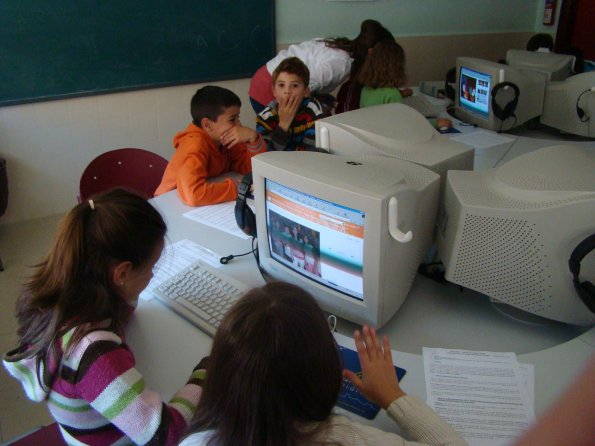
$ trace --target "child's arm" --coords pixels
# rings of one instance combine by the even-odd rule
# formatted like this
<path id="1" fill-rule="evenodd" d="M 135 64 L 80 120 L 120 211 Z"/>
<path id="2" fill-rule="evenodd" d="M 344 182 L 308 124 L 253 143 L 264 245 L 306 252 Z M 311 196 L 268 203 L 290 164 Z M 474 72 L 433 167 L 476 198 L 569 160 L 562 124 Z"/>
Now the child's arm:
<path id="1" fill-rule="evenodd" d="M 258 140 L 259 136 L 258 132 L 255 130 L 247 127 L 241 126 L 235 126 L 230 129 L 224 132 L 221 136 L 221 144 L 229 149 L 233 147 L 239 143 L 244 143 L 253 144 Z"/>
<path id="2" fill-rule="evenodd" d="M 210 183 L 206 180 L 209 176 L 208 169 L 208 157 L 206 153 L 202 152 L 197 152 L 186 155 L 178 170 L 176 180 L 178 193 L 183 202 L 190 206 L 199 206 L 213 204 L 235 200 L 237 196 L 237 187 L 234 181 L 230 177 L 221 182 L 214 183 Z"/>
<path id="3" fill-rule="evenodd" d="M 130 350 L 114 342 L 101 341 L 92 343 L 84 353 L 79 364 L 76 376 L 76 389 L 83 399 L 87 401 L 92 408 L 104 416 L 136 444 L 157 444 L 170 445 L 177 444 L 192 417 L 201 393 L 200 387 L 202 372 L 196 367 L 186 385 L 174 395 L 170 403 L 164 403 L 159 394 L 146 387 L 142 376 L 135 367 L 135 358 Z"/>
<path id="4" fill-rule="evenodd" d="M 252 142 L 247 142 L 245 144 L 236 145 L 230 149 L 231 159 L 231 170 L 242 174 L 246 174 L 252 170 L 251 161 L 252 157 L 256 155 L 267 151 L 267 146 L 263 137 L 257 134 L 257 139 Z"/>

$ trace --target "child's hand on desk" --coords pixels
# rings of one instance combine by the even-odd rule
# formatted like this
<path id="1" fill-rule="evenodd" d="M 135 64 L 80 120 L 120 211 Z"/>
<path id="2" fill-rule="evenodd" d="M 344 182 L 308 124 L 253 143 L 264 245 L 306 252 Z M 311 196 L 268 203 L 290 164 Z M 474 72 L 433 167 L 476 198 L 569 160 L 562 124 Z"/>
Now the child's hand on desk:
<path id="1" fill-rule="evenodd" d="M 403 88 L 401 88 L 399 89 L 402 96 L 404 97 L 408 97 L 412 95 L 413 93 L 412 89 L 407 87 Z"/>
<path id="2" fill-rule="evenodd" d="M 247 127 L 239 126 L 234 126 L 224 132 L 221 136 L 221 144 L 229 149 L 238 143 L 253 142 L 258 138 L 258 133 L 253 129 Z"/>
<path id="3" fill-rule="evenodd" d="M 284 96 L 278 100 L 278 107 L 277 111 L 279 118 L 279 126 L 286 132 L 287 132 L 293 121 L 296 113 L 303 99 L 303 96 L 297 95 L 290 96 Z"/>
<path id="4" fill-rule="evenodd" d="M 362 330 L 363 334 L 356 330 L 354 334 L 354 339 L 362 370 L 362 375 L 361 379 L 354 372 L 347 370 L 343 370 L 343 376 L 354 384 L 355 386 L 366 398 L 385 409 L 395 400 L 406 394 L 400 388 L 393 364 L 390 346 L 388 338 L 384 335 L 382 345 L 374 329 L 364 325 Z"/>

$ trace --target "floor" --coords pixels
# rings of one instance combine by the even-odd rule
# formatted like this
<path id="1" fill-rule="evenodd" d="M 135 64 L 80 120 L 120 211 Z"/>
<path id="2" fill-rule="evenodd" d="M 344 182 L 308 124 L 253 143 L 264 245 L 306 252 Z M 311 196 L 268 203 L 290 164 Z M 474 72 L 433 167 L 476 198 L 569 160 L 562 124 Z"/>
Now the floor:
<path id="1" fill-rule="evenodd" d="M 9 350 L 16 346 L 16 322 L 14 318 L 14 307 L 21 285 L 31 271 L 30 266 L 40 261 L 49 249 L 54 234 L 61 216 L 53 216 L 40 219 L 10 224 L 0 225 L 0 254 L 5 270 L 0 273 L 0 351 L 2 355 Z M 34 403 L 28 400 L 20 384 L 8 374 L 4 368 L 0 366 L 0 442 L 4 442 L 33 429 L 54 422 L 44 404 Z"/>

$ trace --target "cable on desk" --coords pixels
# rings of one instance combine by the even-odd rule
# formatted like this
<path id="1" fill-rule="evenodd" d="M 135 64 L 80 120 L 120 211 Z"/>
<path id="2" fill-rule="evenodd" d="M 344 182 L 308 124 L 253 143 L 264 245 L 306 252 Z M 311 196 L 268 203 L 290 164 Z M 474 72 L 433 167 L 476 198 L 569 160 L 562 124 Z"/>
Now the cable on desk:
<path id="1" fill-rule="evenodd" d="M 252 237 L 252 250 L 245 253 L 239 254 L 233 254 L 226 256 L 220 258 L 220 263 L 223 264 L 227 264 L 232 260 L 237 257 L 245 256 L 253 253 L 258 263 L 258 252 L 257 245 L 255 248 L 254 243 L 257 237 Z"/>

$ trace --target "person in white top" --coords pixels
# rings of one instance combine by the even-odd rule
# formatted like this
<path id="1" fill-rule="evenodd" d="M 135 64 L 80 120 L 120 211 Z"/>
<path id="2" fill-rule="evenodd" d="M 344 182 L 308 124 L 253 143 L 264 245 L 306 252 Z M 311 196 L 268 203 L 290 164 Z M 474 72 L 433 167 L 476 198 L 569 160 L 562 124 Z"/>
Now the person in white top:
<path id="1" fill-rule="evenodd" d="M 278 54 L 259 69 L 253 76 L 250 83 L 249 92 L 250 100 L 256 114 L 260 113 L 274 98 L 272 91 L 272 80 L 271 75 L 280 62 L 288 57 L 299 57 L 308 68 L 310 73 L 310 80 L 309 87 L 313 96 L 321 99 L 324 106 L 324 96 L 332 92 L 347 79 L 356 75 L 369 50 L 380 40 L 393 38 L 392 34 L 377 21 L 368 19 L 362 22 L 360 34 L 352 40 L 345 37 L 333 38 L 318 38 L 291 45 L 286 49 L 281 50 Z"/>
<path id="2" fill-rule="evenodd" d="M 187 435 L 179 446 L 209 445 L 214 446 L 238 445 L 257 446 L 332 444 L 349 445 L 463 445 L 467 444 L 448 424 L 423 402 L 403 392 L 396 377 L 388 339 L 379 340 L 375 330 L 366 326 L 353 334 L 362 369 L 361 377 L 342 369 L 340 353 L 325 317 L 312 296 L 297 286 L 282 282 L 273 282 L 251 290 L 236 303 L 225 316 L 214 338 L 211 354 L 206 361 L 206 372 L 201 397 Z M 407 438 L 355 422 L 344 416 L 332 414 L 344 379 L 349 379 L 363 395 L 386 410 L 389 416 L 398 423 Z"/>

